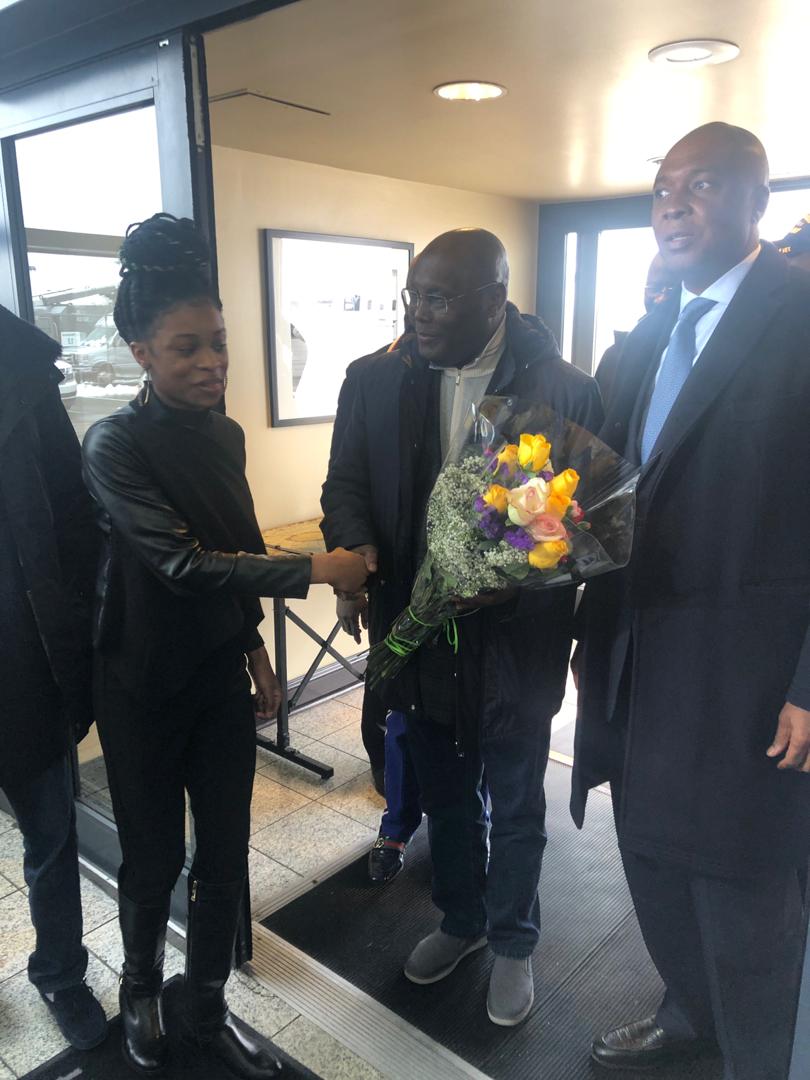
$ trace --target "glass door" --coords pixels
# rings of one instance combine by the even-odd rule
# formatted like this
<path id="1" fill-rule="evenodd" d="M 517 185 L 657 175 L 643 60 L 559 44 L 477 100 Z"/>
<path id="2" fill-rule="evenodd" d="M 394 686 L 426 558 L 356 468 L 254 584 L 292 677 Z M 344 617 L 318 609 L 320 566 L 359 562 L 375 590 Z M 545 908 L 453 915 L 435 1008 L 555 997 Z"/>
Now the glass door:
<path id="1" fill-rule="evenodd" d="M 137 392 L 142 372 L 114 327 L 112 312 L 119 276 L 117 253 L 128 225 L 162 209 L 157 129 L 154 104 L 20 138 L 15 143 L 26 248 L 28 275 L 35 323 L 61 345 L 62 399 L 80 438 L 95 420 L 119 407 Z M 136 160 L 137 169 L 126 166 Z"/>
<path id="2" fill-rule="evenodd" d="M 123 405 L 138 392 L 142 373 L 115 328 L 112 313 L 119 276 L 118 251 L 128 225 L 162 210 L 193 217 L 211 235 L 204 75 L 194 39 L 180 36 L 155 42 L 2 96 L 0 100 L 0 302 L 39 327 L 61 345 L 61 397 L 80 439 L 94 421 Z M 76 760 L 77 812 L 81 856 L 112 878 L 120 859 L 106 773 L 95 726 L 79 746 Z"/>

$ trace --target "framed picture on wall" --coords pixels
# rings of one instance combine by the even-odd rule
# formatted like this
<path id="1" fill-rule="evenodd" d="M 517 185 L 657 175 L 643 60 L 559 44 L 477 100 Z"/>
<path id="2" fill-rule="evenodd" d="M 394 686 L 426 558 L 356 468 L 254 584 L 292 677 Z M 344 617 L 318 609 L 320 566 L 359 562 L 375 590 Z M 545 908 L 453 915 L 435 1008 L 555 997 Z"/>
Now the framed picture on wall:
<path id="1" fill-rule="evenodd" d="M 339 391 L 349 363 L 394 341 L 404 330 L 404 310 L 400 294 L 405 285 L 414 246 L 410 243 L 267 229 L 263 231 L 268 366 L 271 422 L 274 427 L 326 422 L 334 419 Z"/>

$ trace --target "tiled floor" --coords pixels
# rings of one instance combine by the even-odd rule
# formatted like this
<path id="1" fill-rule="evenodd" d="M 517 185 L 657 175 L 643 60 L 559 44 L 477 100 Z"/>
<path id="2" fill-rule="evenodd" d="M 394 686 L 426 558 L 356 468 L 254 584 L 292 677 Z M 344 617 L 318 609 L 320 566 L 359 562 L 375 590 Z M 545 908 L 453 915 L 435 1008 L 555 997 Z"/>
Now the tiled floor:
<path id="1" fill-rule="evenodd" d="M 291 719 L 292 745 L 334 766 L 335 775 L 328 783 L 260 749 L 253 802 L 250 870 L 253 905 L 257 907 L 349 851 L 374 839 L 384 804 L 371 785 L 369 768 L 359 736 L 361 696 L 356 690 L 342 698 L 294 715 Z M 23 878 L 21 837 L 12 818 L 0 813 L 0 1080 L 21 1076 L 60 1051 L 65 1045 L 26 974 L 26 964 L 33 942 Z M 239 971 L 229 981 L 228 998 L 235 1013 L 327 1080 L 381 1080 L 380 1074 L 278 998 L 245 971 Z M 82 884 L 86 945 L 91 955 L 87 978 L 110 1017 L 117 1012 L 117 977 L 122 959 L 115 902 L 86 879 Z M 102 807 L 109 801 L 101 759 L 82 765 L 83 786 Z M 167 947 L 167 977 L 183 970 L 183 957 L 176 948 Z"/>
<path id="2" fill-rule="evenodd" d="M 290 721 L 292 746 L 334 767 L 335 776 L 326 782 L 260 748 L 252 808 L 250 871 L 253 909 L 266 904 L 273 896 L 311 877 L 331 862 L 375 839 L 384 802 L 372 788 L 369 768 L 360 737 L 360 688 L 329 702 L 294 714 Z M 22 844 L 13 820 L 0 812 L 0 1080 L 20 1076 L 59 1051 L 64 1044 L 24 973 L 33 941 L 22 874 Z M 378 1080 L 377 1072 L 266 989 L 247 972 L 237 972 L 230 981 L 228 995 L 234 1012 L 327 1080 Z M 110 1016 L 117 1012 L 117 976 L 122 958 L 114 901 L 86 879 L 82 884 L 85 922 L 85 942 L 91 955 L 88 980 Z M 82 765 L 83 790 L 103 807 L 110 801 L 101 759 Z M 182 970 L 183 956 L 169 945 L 167 952 L 167 976 Z M 553 726 L 563 728 L 573 717 L 570 694 Z"/>

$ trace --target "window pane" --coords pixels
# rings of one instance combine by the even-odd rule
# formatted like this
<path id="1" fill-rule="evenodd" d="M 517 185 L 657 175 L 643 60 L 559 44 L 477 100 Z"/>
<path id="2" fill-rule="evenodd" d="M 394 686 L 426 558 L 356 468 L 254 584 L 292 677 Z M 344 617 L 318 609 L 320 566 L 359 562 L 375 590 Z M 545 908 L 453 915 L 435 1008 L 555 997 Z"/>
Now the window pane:
<path id="1" fill-rule="evenodd" d="M 16 144 L 18 169 L 26 228 L 122 236 L 130 223 L 151 216 L 161 207 L 161 196 L 155 107 L 147 107 L 98 119 L 19 139 Z"/>
<path id="2" fill-rule="evenodd" d="M 598 243 L 594 355 L 594 370 L 607 348 L 613 344 L 615 331 L 631 331 L 644 312 L 644 288 L 649 264 L 658 250 L 651 227 L 639 228 L 607 230 L 600 233 Z"/>
<path id="3" fill-rule="evenodd" d="M 810 212 L 810 188 L 799 189 L 772 193 L 770 198 L 768 207 L 760 223 L 760 234 L 762 238 L 774 242 L 781 240 L 787 233 L 802 217 Z"/>
<path id="4" fill-rule="evenodd" d="M 567 361 L 571 363 L 572 355 L 574 312 L 576 289 L 577 249 L 578 233 L 572 232 L 566 235 L 565 242 L 563 300 L 563 318 L 561 348 L 562 357 Z"/>
<path id="5" fill-rule="evenodd" d="M 142 372 L 116 331 L 111 318 L 120 274 L 116 253 L 128 225 L 162 209 L 155 107 L 147 107 L 19 139 L 16 146 L 35 320 L 38 326 L 61 344 L 62 398 L 80 438 L 94 421 L 119 407 L 137 392 Z"/>

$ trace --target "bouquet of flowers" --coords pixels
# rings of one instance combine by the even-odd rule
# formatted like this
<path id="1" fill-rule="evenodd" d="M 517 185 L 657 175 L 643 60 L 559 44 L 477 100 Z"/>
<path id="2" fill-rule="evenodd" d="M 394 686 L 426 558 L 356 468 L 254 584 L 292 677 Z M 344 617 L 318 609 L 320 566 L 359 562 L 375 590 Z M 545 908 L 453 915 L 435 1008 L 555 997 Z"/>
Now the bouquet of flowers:
<path id="1" fill-rule="evenodd" d="M 638 471 L 594 436 L 548 408 L 513 399 L 489 397 L 475 410 L 466 431 L 451 448 L 428 501 L 426 524 L 427 550 L 416 577 L 409 606 L 394 622 L 386 639 L 371 650 L 366 679 L 372 688 L 395 676 L 419 647 L 444 628 L 451 642 L 457 641 L 455 618 L 480 596 L 519 588 L 545 588 L 575 584 L 628 563 L 631 549 Z"/>

